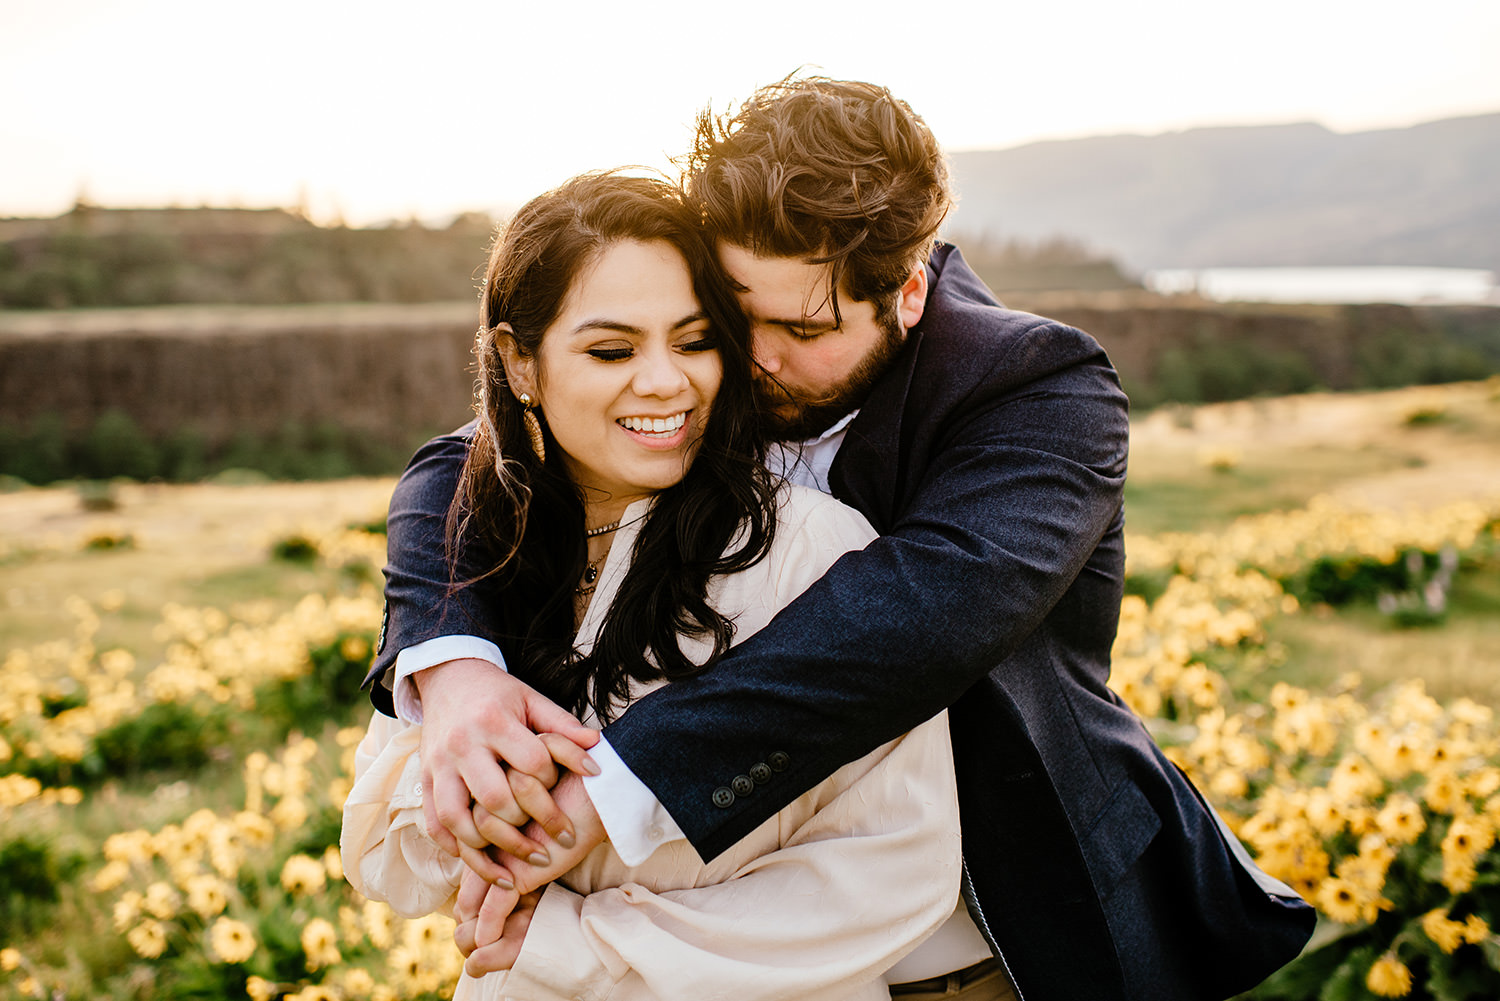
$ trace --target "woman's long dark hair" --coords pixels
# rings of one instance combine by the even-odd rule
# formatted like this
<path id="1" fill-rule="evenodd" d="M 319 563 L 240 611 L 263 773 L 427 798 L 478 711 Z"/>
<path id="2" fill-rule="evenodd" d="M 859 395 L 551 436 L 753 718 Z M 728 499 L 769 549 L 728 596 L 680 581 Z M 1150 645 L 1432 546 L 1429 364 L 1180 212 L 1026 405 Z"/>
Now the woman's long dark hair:
<path id="1" fill-rule="evenodd" d="M 660 179 L 609 173 L 584 175 L 527 203 L 506 226 L 491 249 L 482 296 L 482 323 L 475 342 L 477 425 L 446 524 L 452 587 L 484 586 L 511 669 L 540 692 L 576 713 L 589 706 L 607 722 L 612 703 L 626 699 L 631 679 L 682 678 L 706 669 L 731 643 L 734 625 L 706 602 L 708 580 L 753 565 L 768 552 L 775 525 L 775 488 L 763 464 L 765 446 L 754 411 L 748 326 L 707 238 L 675 187 Z M 577 276 L 609 246 L 622 241 L 666 241 L 682 255 L 718 346 L 724 374 L 695 458 L 681 482 L 659 493 L 635 543 L 632 562 L 588 656 L 574 651 L 573 597 L 588 560 L 581 493 L 567 476 L 550 433 L 545 433 L 547 460 L 536 459 L 501 361 L 499 324 L 507 323 L 522 354 L 534 356 Z M 680 635 L 711 637 L 713 654 L 702 666 L 689 659 L 678 644 Z"/>

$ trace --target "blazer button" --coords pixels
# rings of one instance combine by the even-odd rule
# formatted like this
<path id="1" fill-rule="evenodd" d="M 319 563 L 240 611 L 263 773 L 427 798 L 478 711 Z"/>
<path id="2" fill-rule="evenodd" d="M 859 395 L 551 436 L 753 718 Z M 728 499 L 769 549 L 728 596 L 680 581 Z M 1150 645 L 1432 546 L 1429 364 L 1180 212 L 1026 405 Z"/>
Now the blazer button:
<path id="1" fill-rule="evenodd" d="M 711 798 L 714 805 L 719 808 L 727 808 L 733 804 L 736 798 L 734 792 L 727 787 L 718 787 L 712 794 Z"/>
<path id="2" fill-rule="evenodd" d="M 767 761 L 770 767 L 775 771 L 783 771 L 789 766 L 790 760 L 789 755 L 781 751 L 777 751 L 768 756 Z"/>
<path id="3" fill-rule="evenodd" d="M 764 785 L 771 779 L 773 772 L 769 765 L 764 762 L 760 762 L 752 766 L 749 771 L 749 775 L 757 785 Z"/>
<path id="4" fill-rule="evenodd" d="M 755 785 L 752 779 L 747 775 L 738 775 L 731 780 L 731 787 L 734 793 L 738 796 L 746 796 L 754 791 Z"/>

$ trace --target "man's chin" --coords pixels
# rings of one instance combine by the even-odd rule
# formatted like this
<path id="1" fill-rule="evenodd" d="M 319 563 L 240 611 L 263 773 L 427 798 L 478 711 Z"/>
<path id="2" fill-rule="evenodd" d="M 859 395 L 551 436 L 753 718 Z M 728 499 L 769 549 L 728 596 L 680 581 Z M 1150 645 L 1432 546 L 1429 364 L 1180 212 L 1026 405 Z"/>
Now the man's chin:
<path id="1" fill-rule="evenodd" d="M 762 424 L 769 439 L 775 441 L 803 441 L 818 437 L 843 416 L 836 407 L 825 407 L 780 403 L 762 411 Z"/>

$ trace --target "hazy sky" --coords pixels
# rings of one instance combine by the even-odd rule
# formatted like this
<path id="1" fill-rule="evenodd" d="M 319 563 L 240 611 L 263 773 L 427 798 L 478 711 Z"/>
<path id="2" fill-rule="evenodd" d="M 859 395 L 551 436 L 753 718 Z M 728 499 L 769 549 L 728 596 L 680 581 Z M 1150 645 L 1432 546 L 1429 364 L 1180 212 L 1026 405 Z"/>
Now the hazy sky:
<path id="1" fill-rule="evenodd" d="M 192 0 L 0 0 L 0 215 L 50 215 L 66 210 L 81 191 L 103 205 L 291 205 L 304 198 L 315 216 L 361 223 L 414 214 L 434 220 L 467 208 L 503 211 L 580 170 L 634 163 L 661 166 L 687 146 L 694 113 L 709 103 L 718 109 L 798 67 L 884 83 L 923 114 L 948 149 L 1003 147 L 1037 139 L 1123 132 L 1153 133 L 1199 125 L 1319 121 L 1342 132 L 1500 109 L 1500 3 L 1495 0 L 1219 0 L 1073 0 L 940 3 L 805 0 L 600 2 L 262 0 L 231 5 Z"/>

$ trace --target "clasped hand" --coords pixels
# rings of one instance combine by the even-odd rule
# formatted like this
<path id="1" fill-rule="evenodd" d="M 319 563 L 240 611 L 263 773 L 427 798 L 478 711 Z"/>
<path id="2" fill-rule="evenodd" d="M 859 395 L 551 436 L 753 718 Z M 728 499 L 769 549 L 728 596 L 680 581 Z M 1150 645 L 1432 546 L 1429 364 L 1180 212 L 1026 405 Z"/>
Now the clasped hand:
<path id="1" fill-rule="evenodd" d="M 448 662 L 415 675 L 423 706 L 422 754 L 425 820 L 428 832 L 443 849 L 465 861 L 466 870 L 455 907 L 455 941 L 467 958 L 465 971 L 474 976 L 513 966 L 545 884 L 573 867 L 604 839 L 604 831 L 580 778 L 599 771 L 585 751 L 597 742 L 599 734 L 496 666 L 476 659 Z"/>

